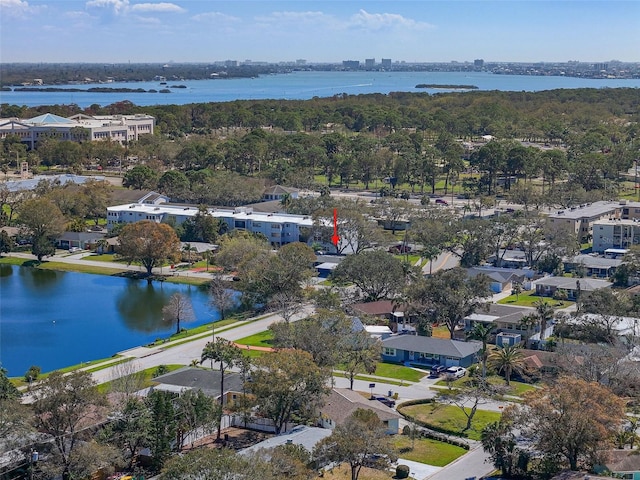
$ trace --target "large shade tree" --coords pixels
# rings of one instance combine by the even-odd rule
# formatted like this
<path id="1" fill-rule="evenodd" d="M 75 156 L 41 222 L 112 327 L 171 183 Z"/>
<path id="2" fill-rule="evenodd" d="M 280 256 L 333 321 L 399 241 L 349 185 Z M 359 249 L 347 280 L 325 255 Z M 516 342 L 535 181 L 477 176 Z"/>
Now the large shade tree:
<path id="1" fill-rule="evenodd" d="M 351 480 L 358 480 L 362 467 L 375 460 L 377 468 L 383 468 L 388 466 L 390 462 L 396 460 L 396 455 L 391 443 L 391 439 L 386 433 L 386 428 L 375 412 L 370 409 L 357 409 L 348 417 L 343 424 L 339 425 L 334 429 L 332 434 L 319 442 L 314 449 L 314 456 L 319 463 L 324 465 L 332 462 L 341 463 L 345 462 L 349 465 L 351 473 Z"/>
<path id="2" fill-rule="evenodd" d="M 255 361 L 256 367 L 252 374 L 252 380 L 249 385 L 250 393 L 255 395 L 259 411 L 274 422 L 276 433 L 280 433 L 286 425 L 294 419 L 298 421 L 308 420 L 316 417 L 318 408 L 321 404 L 327 392 L 326 382 L 329 377 L 329 370 L 317 366 L 309 353 L 298 350 L 281 350 L 271 354 L 260 357 Z"/>
<path id="3" fill-rule="evenodd" d="M 367 301 L 375 301 L 386 298 L 390 298 L 400 291 L 405 285 L 406 272 L 401 261 L 392 255 L 382 250 L 364 251 L 357 255 L 348 256 L 334 269 L 333 278 L 339 281 L 350 282 L 356 285 Z"/>
<path id="4" fill-rule="evenodd" d="M 153 268 L 161 265 L 165 260 L 179 258 L 180 252 L 180 242 L 174 230 L 169 225 L 146 220 L 134 223 L 125 225 L 120 232 L 118 252 L 126 261 L 130 262 L 139 261 L 145 268 L 148 275 L 151 275 Z"/>
<path id="5" fill-rule="evenodd" d="M 521 433 L 532 441 L 535 449 L 550 459 L 563 457 L 571 470 L 576 470 L 581 466 L 589 468 L 598 463 L 600 452 L 610 446 L 613 438 L 625 420 L 625 402 L 603 385 L 569 377 L 562 377 L 549 386 L 526 393 L 519 417 Z"/>
<path id="6" fill-rule="evenodd" d="M 65 223 L 65 219 L 60 209 L 47 198 L 34 198 L 24 202 L 19 209 L 19 221 L 22 226 L 22 231 L 25 236 L 31 237 L 32 245 L 32 253 L 41 261 L 44 256 L 54 255 L 55 251 L 55 240 L 64 231 Z"/>
<path id="7" fill-rule="evenodd" d="M 472 313 L 483 304 L 485 299 L 490 296 L 489 279 L 484 275 L 480 275 L 470 278 L 464 269 L 457 267 L 450 270 L 436 272 L 433 276 L 415 283 L 409 291 L 409 296 L 412 301 L 420 305 L 425 312 L 424 321 L 446 325 L 452 339 L 454 337 L 456 327 L 460 325 L 464 318 Z"/>

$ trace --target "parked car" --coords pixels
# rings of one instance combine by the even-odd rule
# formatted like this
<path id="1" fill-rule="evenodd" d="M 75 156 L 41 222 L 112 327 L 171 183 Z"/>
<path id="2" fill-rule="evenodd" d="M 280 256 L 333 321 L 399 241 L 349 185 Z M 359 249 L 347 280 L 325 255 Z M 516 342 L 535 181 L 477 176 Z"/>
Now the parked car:
<path id="1" fill-rule="evenodd" d="M 436 365 L 431 368 L 430 372 L 430 376 L 434 377 L 438 377 L 443 373 L 445 372 L 447 368 L 443 365 Z"/>
<path id="2" fill-rule="evenodd" d="M 445 199 L 441 198 L 437 198 L 435 201 L 436 204 L 444 205 L 447 206 L 448 204 L 448 203 Z"/>
<path id="3" fill-rule="evenodd" d="M 75 253 L 81 251 L 82 249 L 78 247 L 72 247 L 70 248 L 69 249 L 69 253 Z"/>
<path id="4" fill-rule="evenodd" d="M 396 403 L 394 399 L 384 396 L 380 395 L 375 395 L 370 399 L 376 400 L 391 408 L 395 407 Z"/>
<path id="5" fill-rule="evenodd" d="M 400 244 L 402 245 L 398 245 L 389 247 L 388 252 L 394 254 L 405 254 L 410 252 L 412 248 L 411 246 Z"/>
<path id="6" fill-rule="evenodd" d="M 463 367 L 457 366 L 453 366 L 446 369 L 445 373 L 454 377 L 455 378 L 461 378 L 465 376 L 466 374 L 466 369 Z"/>

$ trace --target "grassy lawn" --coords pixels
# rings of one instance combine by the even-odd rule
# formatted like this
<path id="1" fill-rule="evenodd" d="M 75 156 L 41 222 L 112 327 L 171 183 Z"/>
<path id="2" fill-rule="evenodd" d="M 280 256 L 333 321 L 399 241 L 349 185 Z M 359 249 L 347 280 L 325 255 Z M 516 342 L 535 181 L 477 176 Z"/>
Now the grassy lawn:
<path id="1" fill-rule="evenodd" d="M 395 435 L 393 438 L 393 444 L 397 451 L 398 456 L 404 459 L 441 467 L 447 465 L 468 452 L 460 447 L 431 439 L 417 438 L 413 449 L 411 449 L 412 442 L 409 436 L 401 435 Z"/>
<path id="2" fill-rule="evenodd" d="M 506 393 L 508 395 L 521 396 L 528 391 L 535 390 L 536 387 L 530 384 L 511 380 L 509 388 Z M 488 382 L 493 385 L 502 386 L 507 387 L 503 377 L 496 375 L 492 375 L 487 377 Z M 455 380 L 451 384 L 452 388 L 462 387 L 471 380 L 467 377 Z M 444 380 L 439 380 L 435 385 L 442 386 L 447 386 L 447 382 Z"/>
<path id="3" fill-rule="evenodd" d="M 273 333 L 270 329 L 256 334 L 242 338 L 236 341 L 237 344 L 253 346 L 264 347 L 268 348 L 273 346 Z"/>
<path id="4" fill-rule="evenodd" d="M 159 367 L 150 367 L 150 368 L 143 370 L 144 376 L 144 380 L 142 384 L 141 388 L 146 388 L 151 386 L 155 384 L 153 380 L 153 374 L 157 369 Z M 102 393 L 109 393 L 111 390 L 112 381 L 102 384 L 98 385 L 98 391 Z M 169 364 L 171 365 L 166 365 L 167 369 L 167 373 L 184 367 L 184 365 Z"/>
<path id="5" fill-rule="evenodd" d="M 569 301 L 560 301 L 552 299 L 553 298 L 535 295 L 535 290 L 524 292 L 518 295 L 517 299 L 515 294 L 500 300 L 497 303 L 501 304 L 534 307 L 534 303 L 540 300 L 547 301 L 555 308 L 564 308 L 574 303 Z"/>
<path id="6" fill-rule="evenodd" d="M 466 425 L 467 419 L 459 407 L 436 403 L 427 403 L 429 404 L 414 405 L 408 406 L 401 409 L 402 413 L 413 417 L 427 424 L 457 432 L 461 432 Z M 478 409 L 473 419 L 472 428 L 464 433 L 469 438 L 475 440 L 480 440 L 482 430 L 489 424 L 497 421 L 502 417 L 500 413 Z"/>
<path id="7" fill-rule="evenodd" d="M 443 325 L 433 327 L 432 333 L 432 337 L 438 338 L 449 339 L 451 338 L 449 331 L 447 327 Z"/>
<path id="8" fill-rule="evenodd" d="M 85 273 L 107 275 L 114 275 L 126 271 L 126 269 L 118 268 L 100 267 L 88 265 L 70 264 L 52 261 L 45 261 L 36 267 L 41 269 L 63 271 L 68 271 L 81 273 Z"/>
<path id="9" fill-rule="evenodd" d="M 399 380 L 406 380 L 412 382 L 417 382 L 422 378 L 428 374 L 428 372 L 423 372 L 401 365 L 381 362 L 377 364 L 376 370 L 374 375 L 387 378 L 391 378 Z"/>
<path id="10" fill-rule="evenodd" d="M 107 262 L 115 262 L 119 260 L 115 254 L 94 254 L 88 256 L 82 257 L 82 260 L 92 261 Z"/>
<path id="11" fill-rule="evenodd" d="M 354 379 L 364 381 L 371 383 L 375 383 L 380 381 L 380 379 L 373 377 L 365 375 L 357 374 Z M 398 381 L 389 379 L 385 379 L 383 383 L 387 384 L 399 386 L 406 386 L 406 383 L 403 381 Z M 334 377 L 345 378 L 349 377 L 345 374 L 334 371 L 333 374 Z"/>

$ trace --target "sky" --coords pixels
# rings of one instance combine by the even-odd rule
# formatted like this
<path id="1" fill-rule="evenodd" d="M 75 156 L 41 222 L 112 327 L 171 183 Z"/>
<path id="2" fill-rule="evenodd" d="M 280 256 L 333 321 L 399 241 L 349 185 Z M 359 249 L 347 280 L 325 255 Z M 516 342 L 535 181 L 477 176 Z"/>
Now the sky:
<path id="1" fill-rule="evenodd" d="M 172 1 L 138 0 L 0 0 L 0 62 L 69 62 L 124 63 L 209 62 L 229 60 L 278 62 L 304 59 L 308 62 L 336 62 L 369 58 L 411 62 L 489 61 L 534 62 L 562 62 L 573 60 L 587 62 L 640 61 L 640 0 L 558 0 L 439 0 L 383 0 L 377 1 L 317 0 L 178 0 Z"/>

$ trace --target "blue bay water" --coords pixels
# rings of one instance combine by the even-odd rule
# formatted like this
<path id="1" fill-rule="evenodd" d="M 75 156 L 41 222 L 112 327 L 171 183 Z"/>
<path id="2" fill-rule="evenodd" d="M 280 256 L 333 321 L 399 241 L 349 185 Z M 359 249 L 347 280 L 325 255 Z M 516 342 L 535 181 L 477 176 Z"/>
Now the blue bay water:
<path id="1" fill-rule="evenodd" d="M 254 78 L 243 78 L 182 81 L 168 81 L 166 86 L 155 82 L 140 82 L 76 85 L 71 87 L 87 89 L 93 87 L 161 89 L 177 85 L 186 85 L 185 89 L 171 88 L 171 93 L 102 93 L 80 92 L 0 92 L 0 103 L 33 106 L 55 104 L 76 104 L 83 108 L 93 104 L 106 105 L 125 100 L 141 106 L 171 104 L 181 104 L 259 99 L 310 99 L 314 97 L 328 97 L 345 93 L 351 95 L 374 93 L 407 92 L 423 92 L 434 93 L 448 91 L 444 89 L 415 89 L 416 84 L 475 85 L 481 90 L 522 91 L 539 91 L 556 89 L 640 87 L 640 79 L 588 79 L 554 76 L 497 75 L 484 72 L 313 72 L 302 71 L 288 74 L 266 75 Z"/>
<path id="2" fill-rule="evenodd" d="M 21 376 L 33 364 L 47 371 L 91 360 L 110 357 L 119 351 L 149 343 L 158 338 L 165 338 L 175 332 L 176 325 L 162 321 L 162 308 L 174 293 L 181 292 L 191 300 L 196 320 L 180 325 L 189 328 L 219 319 L 219 313 L 210 306 L 206 290 L 193 286 L 154 282 L 149 286 L 146 281 L 98 275 L 37 269 L 0 264 L 0 364 L 13 376 Z"/>

